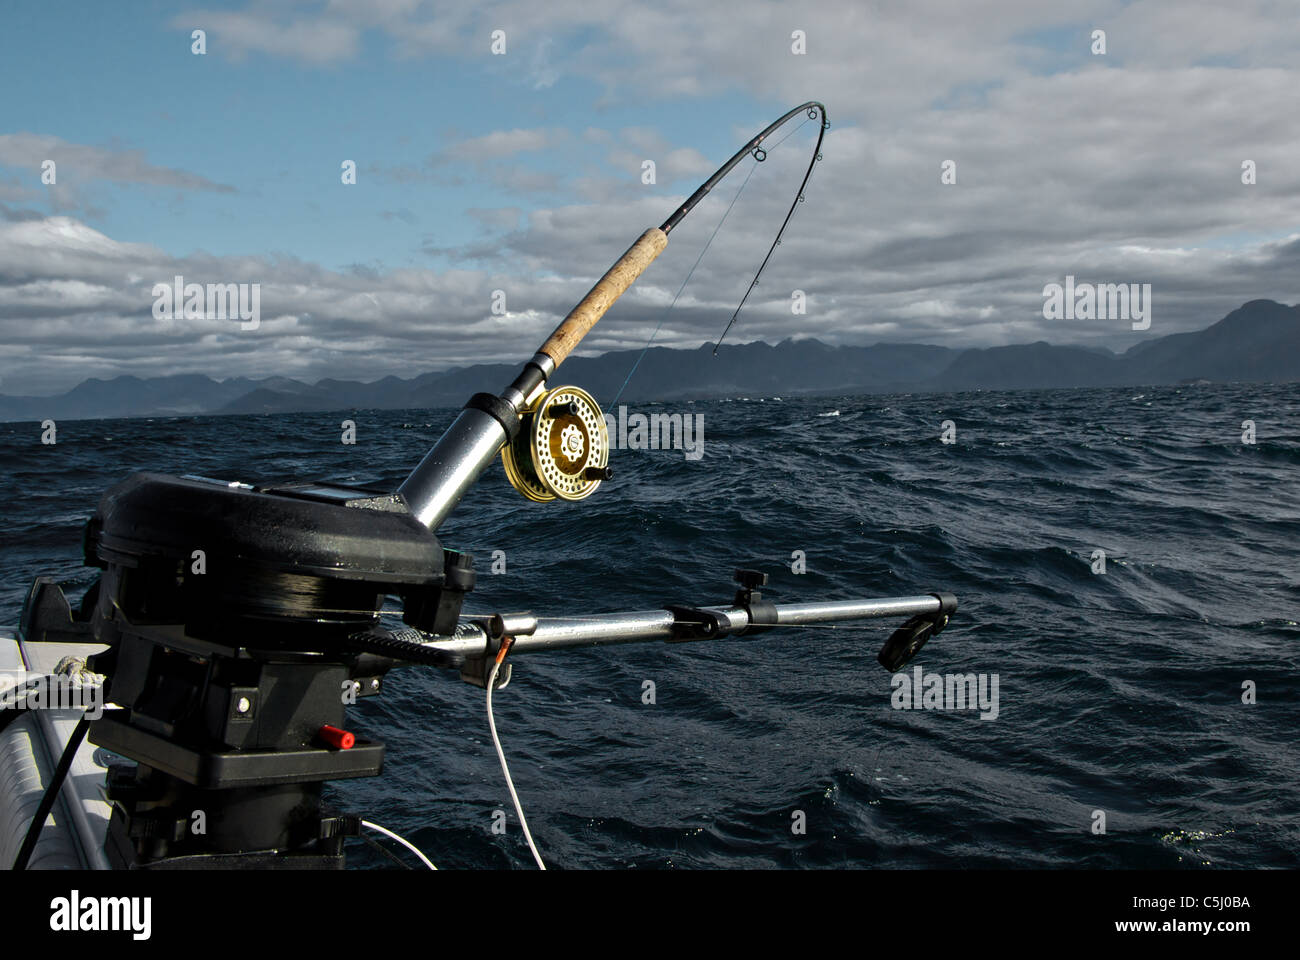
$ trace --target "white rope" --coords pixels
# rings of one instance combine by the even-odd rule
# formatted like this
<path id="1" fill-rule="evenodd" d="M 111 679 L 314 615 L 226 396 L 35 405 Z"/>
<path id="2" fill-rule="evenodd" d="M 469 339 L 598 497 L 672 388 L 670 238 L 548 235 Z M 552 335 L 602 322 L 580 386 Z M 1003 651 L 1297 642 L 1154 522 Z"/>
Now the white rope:
<path id="1" fill-rule="evenodd" d="M 413 853 L 431 870 L 437 870 L 436 866 L 417 848 L 407 840 L 386 828 L 366 820 L 362 820 L 361 824 L 385 835 L 401 844 Z"/>
<path id="2" fill-rule="evenodd" d="M 488 721 L 492 738 L 511 797 L 529 848 L 540 870 L 547 870 L 542 860 L 530 832 L 517 794 L 510 774 L 505 756 L 497 732 L 492 710 L 492 692 L 501 662 L 494 662 L 486 687 L 486 698 Z"/>

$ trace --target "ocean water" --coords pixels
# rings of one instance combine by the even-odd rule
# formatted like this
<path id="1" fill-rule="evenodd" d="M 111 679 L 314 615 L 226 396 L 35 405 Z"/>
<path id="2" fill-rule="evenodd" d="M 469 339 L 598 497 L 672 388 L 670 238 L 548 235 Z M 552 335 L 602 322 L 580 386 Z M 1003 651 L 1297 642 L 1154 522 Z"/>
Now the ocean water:
<path id="1" fill-rule="evenodd" d="M 679 645 L 650 644 L 517 657 L 513 683 L 495 697 L 497 721 L 531 828 L 549 866 L 566 868 L 931 867 L 1245 868 L 1300 867 L 1300 384 L 744 400 L 634 407 L 632 411 L 703 414 L 704 457 L 689 461 L 680 450 L 616 450 L 616 478 L 581 504 L 532 505 L 508 487 L 498 464 L 441 530 L 444 544 L 476 553 L 480 578 L 468 610 L 577 614 L 729 600 L 733 567 L 766 569 L 776 602 L 954 591 L 961 601 L 957 618 L 912 661 L 926 672 L 997 675 L 999 714 L 984 721 L 976 710 L 895 710 L 890 676 L 874 659 L 894 623 L 782 630 L 756 637 Z M 59 422 L 56 446 L 42 445 L 37 423 L 0 423 L 0 622 L 15 623 L 30 578 L 51 573 L 77 596 L 92 577 L 80 564 L 81 527 L 104 488 L 141 468 L 262 483 L 311 478 L 395 486 L 455 414 L 451 410 Z M 482 692 L 434 669 L 411 667 L 390 674 L 386 693 L 354 708 L 351 729 L 388 743 L 384 777 L 332 785 L 333 802 L 408 836 L 442 867 L 490 868 L 531 865 L 488 737 Z M 350 852 L 357 866 L 388 865 L 359 843 Z M 342 418 L 357 421 L 357 444 L 340 443 Z M 492 551 L 505 550 L 506 572 L 490 574 Z M 507 811 L 507 834 L 492 833 L 495 810 Z M 955 423 L 956 443 L 940 443 L 943 420 Z M 1256 443 L 1241 442 L 1245 419 L 1256 422 Z M 655 704 L 642 703 L 643 681 L 655 682 Z M 806 555 L 806 573 L 791 572 L 795 550 Z M 1106 552 L 1105 573 L 1093 573 L 1094 550 Z"/>

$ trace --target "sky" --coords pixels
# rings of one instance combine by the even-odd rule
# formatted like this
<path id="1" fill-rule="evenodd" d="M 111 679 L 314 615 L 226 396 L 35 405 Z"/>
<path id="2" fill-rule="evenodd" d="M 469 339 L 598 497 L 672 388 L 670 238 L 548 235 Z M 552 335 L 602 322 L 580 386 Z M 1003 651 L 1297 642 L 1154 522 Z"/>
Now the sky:
<path id="1" fill-rule="evenodd" d="M 202 5 L 8 0 L 0 40 L 0 394 L 53 395 L 89 377 L 170 375 L 375 379 L 527 357 L 613 261 L 754 134 L 796 104 L 823 101 L 831 124 L 803 201 L 728 342 L 814 337 L 831 344 L 918 342 L 975 348 L 1040 340 L 1121 351 L 1143 339 L 1205 327 L 1249 299 L 1300 300 L 1300 10 L 1293 1 L 835 2 L 586 1 L 266 0 Z M 693 348 L 718 338 L 786 214 L 815 141 L 816 124 L 791 121 L 763 164 L 747 159 L 672 234 L 668 248 L 582 344 L 581 354 L 656 345 Z M 1043 288 L 1070 275 L 1078 282 L 1152 284 L 1151 328 L 1138 332 L 1124 319 L 1045 319 Z M 257 285 L 261 321 L 156 315 L 156 286 L 185 283 Z M 667 309 L 707 244 L 707 251 L 671 312 Z M 792 312 L 794 290 L 804 292 L 806 313 Z"/>

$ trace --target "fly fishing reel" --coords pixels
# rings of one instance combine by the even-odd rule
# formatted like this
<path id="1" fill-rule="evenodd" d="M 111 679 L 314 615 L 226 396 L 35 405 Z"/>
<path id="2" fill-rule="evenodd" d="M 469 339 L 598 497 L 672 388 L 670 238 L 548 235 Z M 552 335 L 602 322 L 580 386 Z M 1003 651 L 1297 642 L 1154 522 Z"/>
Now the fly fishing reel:
<path id="1" fill-rule="evenodd" d="M 592 494 L 602 481 L 610 478 L 608 428 L 603 414 L 593 396 L 578 387 L 561 386 L 544 393 L 521 414 L 521 428 L 515 438 L 502 448 L 502 459 L 509 483 L 534 502 L 548 502 L 558 499 L 578 501 Z"/>

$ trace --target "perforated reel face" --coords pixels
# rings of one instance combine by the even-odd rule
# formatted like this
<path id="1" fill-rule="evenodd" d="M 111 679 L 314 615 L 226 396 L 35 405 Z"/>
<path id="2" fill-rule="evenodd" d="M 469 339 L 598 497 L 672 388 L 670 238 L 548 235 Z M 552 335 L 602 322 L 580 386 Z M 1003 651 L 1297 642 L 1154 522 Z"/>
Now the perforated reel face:
<path id="1" fill-rule="evenodd" d="M 587 497 L 599 486 L 601 473 L 608 463 L 609 446 L 606 422 L 598 405 L 592 396 L 578 387 L 562 386 L 545 393 L 524 415 L 520 431 L 514 442 L 505 447 L 502 454 L 507 476 L 513 486 L 531 500 L 542 502 L 560 499 L 577 501 Z"/>

